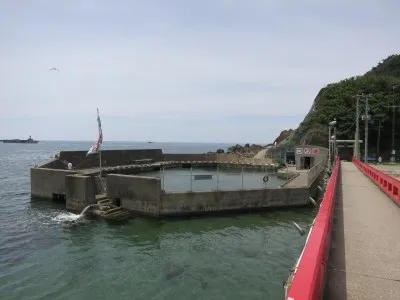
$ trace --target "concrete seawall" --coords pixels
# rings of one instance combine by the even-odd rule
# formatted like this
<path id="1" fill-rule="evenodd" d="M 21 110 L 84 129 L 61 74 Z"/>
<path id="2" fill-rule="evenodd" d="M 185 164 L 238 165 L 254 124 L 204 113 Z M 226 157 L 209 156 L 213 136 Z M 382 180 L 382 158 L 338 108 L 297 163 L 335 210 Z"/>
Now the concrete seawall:
<path id="1" fill-rule="evenodd" d="M 163 154 L 164 160 L 167 161 L 216 161 L 218 156 L 214 153 L 209 153 L 211 154 Z"/>
<path id="2" fill-rule="evenodd" d="M 161 149 L 133 149 L 128 150 L 102 150 L 102 164 L 104 167 L 108 167 L 120 165 L 129 165 L 138 160 L 148 159 L 156 162 L 167 161 L 177 161 L 181 162 L 186 161 L 196 161 L 222 163 L 264 164 L 268 164 L 272 162 L 268 159 L 263 159 L 247 158 L 237 154 L 219 154 L 215 153 L 195 154 L 164 154 Z M 97 154 L 86 156 L 87 151 L 62 151 L 55 158 L 40 165 L 41 168 L 61 169 L 65 169 L 64 161 L 72 163 L 73 167 L 79 169 L 94 168 L 98 166 L 99 162 L 99 158 Z"/>
<path id="3" fill-rule="evenodd" d="M 166 193 L 162 191 L 160 179 L 148 177 L 141 175 L 132 175 L 145 171 L 159 170 L 161 168 L 218 167 L 222 169 L 240 168 L 257 170 L 265 173 L 276 172 L 276 167 L 263 161 L 258 163 L 253 159 L 237 161 L 239 155 L 209 153 L 205 154 L 163 154 L 161 149 L 154 149 L 138 150 L 102 150 L 103 178 L 99 177 L 98 156 L 86 156 L 86 151 L 61 151 L 59 157 L 31 169 L 31 198 L 64 199 L 68 210 L 78 212 L 88 205 L 96 203 L 96 195 L 105 194 L 117 205 L 133 212 L 157 217 L 162 216 L 174 216 L 198 214 L 208 214 L 214 212 L 256 210 L 280 207 L 301 206 L 307 205 L 317 192 L 318 177 L 309 184 L 274 188 L 223 190 Z M 65 170 L 65 161 L 72 162 L 74 170 Z M 282 178 L 296 176 L 296 173 L 281 173 Z"/>
<path id="4" fill-rule="evenodd" d="M 122 207 L 135 213 L 156 217 L 175 216 L 203 215 L 218 212 L 264 210 L 270 208 L 277 208 L 305 206 L 310 203 L 309 197 L 314 195 L 318 192 L 317 185 L 317 178 L 309 187 L 295 188 L 273 188 L 206 191 L 184 192 L 170 192 L 166 193 L 161 190 L 161 181 L 157 178 L 146 177 L 131 175 L 111 174 L 107 176 L 107 196 L 115 203 L 120 202 Z"/>
<path id="5" fill-rule="evenodd" d="M 42 168 L 33 168 L 30 170 L 31 176 L 31 198 L 42 198 L 53 199 L 55 195 L 66 195 L 67 191 L 66 182 L 66 176 L 75 174 L 77 172 L 66 170 L 61 170 Z"/>
<path id="6" fill-rule="evenodd" d="M 79 213 L 88 205 L 97 203 L 95 194 L 95 188 L 94 177 L 79 175 L 78 173 L 73 175 L 69 175 L 65 177 L 66 183 L 66 210 L 74 212 Z"/>
<path id="7" fill-rule="evenodd" d="M 131 149 L 129 150 L 102 150 L 102 166 L 107 167 L 107 166 L 130 165 L 134 161 L 145 159 L 150 159 L 154 161 L 163 161 L 164 157 L 161 149 Z M 64 164 L 60 163 L 60 161 L 67 161 L 72 163 L 73 167 L 81 169 L 98 167 L 99 163 L 99 157 L 97 153 L 86 157 L 87 151 L 61 151 L 59 154 L 59 159 L 55 159 L 40 166 L 41 167 L 61 168 L 65 168 Z"/>
<path id="8" fill-rule="evenodd" d="M 147 215 L 158 216 L 160 209 L 160 204 L 161 184 L 160 179 L 148 177 L 129 175 L 111 174 L 107 176 L 107 196 L 115 203 L 120 202 L 121 206 L 131 211 Z"/>
<path id="9" fill-rule="evenodd" d="M 192 192 L 170 193 L 165 193 L 161 195 L 160 216 L 183 216 L 205 214 L 216 212 L 243 211 L 257 210 L 271 208 L 284 207 L 303 206 L 307 204 L 308 200 L 308 193 L 307 189 L 298 188 L 296 189 L 263 189 L 241 190 L 228 190 L 210 191 Z"/>

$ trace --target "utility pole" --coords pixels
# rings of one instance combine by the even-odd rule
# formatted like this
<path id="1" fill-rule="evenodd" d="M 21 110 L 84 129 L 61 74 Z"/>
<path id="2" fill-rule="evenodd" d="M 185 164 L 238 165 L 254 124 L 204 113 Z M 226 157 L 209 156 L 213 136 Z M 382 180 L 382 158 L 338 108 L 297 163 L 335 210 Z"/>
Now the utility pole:
<path id="1" fill-rule="evenodd" d="M 367 163 L 368 163 L 368 97 L 370 96 L 366 95 L 366 99 L 365 114 L 365 143 L 364 158 L 365 158 L 364 162 Z"/>
<path id="2" fill-rule="evenodd" d="M 329 148 L 328 155 L 329 167 L 331 164 L 331 126 L 329 125 L 328 141 Z"/>
<path id="3" fill-rule="evenodd" d="M 355 159 L 360 159 L 359 154 L 360 154 L 359 147 L 359 98 L 363 95 L 357 95 L 356 98 L 356 128 L 355 139 L 354 152 L 354 156 L 357 158 Z"/>
<path id="4" fill-rule="evenodd" d="M 381 123 L 381 119 L 379 119 L 378 122 L 378 130 L 377 145 L 377 155 L 379 158 L 380 154 L 380 136 L 381 126 L 382 128 Z"/>
<path id="5" fill-rule="evenodd" d="M 392 109 L 392 150 L 391 161 L 394 162 L 395 162 L 395 107 L 393 104 Z"/>
<path id="6" fill-rule="evenodd" d="M 336 134 L 337 136 L 336 122 L 336 118 L 334 118 L 335 125 L 334 128 L 334 148 L 333 152 L 334 154 L 334 158 L 335 160 L 338 153 L 337 148 L 337 139 Z"/>
<path id="7" fill-rule="evenodd" d="M 399 105 L 392 105 L 387 107 L 392 108 L 392 148 L 390 160 L 391 162 L 395 162 L 395 122 L 395 109 L 399 107 L 400 107 Z M 393 92 L 396 88 L 396 86 L 393 86 Z"/>
<path id="8" fill-rule="evenodd" d="M 336 126 L 337 122 L 335 117 L 334 119 L 335 120 L 328 123 L 329 129 L 329 162 L 329 166 L 331 166 L 332 161 L 331 163 L 332 157 L 331 159 L 331 154 L 332 152 L 335 156 L 336 154 L 337 153 L 333 151 L 336 151 L 334 150 L 336 146 Z M 334 128 L 334 145 L 332 145 L 331 129 L 332 125 Z"/>

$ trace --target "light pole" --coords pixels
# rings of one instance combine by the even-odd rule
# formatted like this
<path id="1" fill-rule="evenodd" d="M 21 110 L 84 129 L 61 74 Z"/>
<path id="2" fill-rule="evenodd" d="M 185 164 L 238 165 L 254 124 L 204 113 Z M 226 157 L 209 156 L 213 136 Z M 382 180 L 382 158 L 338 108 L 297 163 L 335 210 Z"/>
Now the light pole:
<path id="1" fill-rule="evenodd" d="M 329 127 L 329 165 L 331 165 L 332 157 L 331 159 L 331 155 L 332 151 L 335 155 L 336 153 L 336 122 L 337 124 L 336 118 L 333 119 L 335 120 L 328 123 Z M 332 140 L 331 131 L 331 127 L 334 127 L 334 144 L 335 145 L 331 146 Z"/>
<path id="2" fill-rule="evenodd" d="M 365 159 L 364 162 L 367 163 L 368 163 L 368 120 L 368 94 L 366 97 L 365 118 L 365 145 L 364 143 L 365 149 L 365 157 L 364 155 Z"/>
<path id="3" fill-rule="evenodd" d="M 378 129 L 377 144 L 377 157 L 381 156 L 380 155 L 380 139 L 381 123 L 381 119 L 379 119 L 378 122 Z"/>
<path id="4" fill-rule="evenodd" d="M 354 152 L 354 156 L 357 158 L 355 159 L 360 159 L 360 155 L 359 136 L 359 98 L 364 96 L 363 94 L 359 94 L 355 96 L 356 98 L 356 128 L 355 139 Z"/>
<path id="5" fill-rule="evenodd" d="M 380 156 L 380 143 L 381 129 L 383 128 L 382 123 L 382 119 L 384 119 L 385 115 L 385 114 L 380 113 L 375 115 L 375 118 L 378 122 L 378 127 L 377 144 L 377 150 L 376 152 L 377 156 L 377 160 Z"/>
<path id="6" fill-rule="evenodd" d="M 331 127 L 330 125 L 328 126 L 329 128 L 328 143 L 329 147 L 328 156 L 329 165 L 330 167 L 331 161 Z"/>

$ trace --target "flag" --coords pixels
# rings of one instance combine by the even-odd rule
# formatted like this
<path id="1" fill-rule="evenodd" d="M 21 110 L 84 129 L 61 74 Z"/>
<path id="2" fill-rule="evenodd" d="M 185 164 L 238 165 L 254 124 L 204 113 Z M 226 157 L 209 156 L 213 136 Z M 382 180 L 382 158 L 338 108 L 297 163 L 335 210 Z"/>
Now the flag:
<path id="1" fill-rule="evenodd" d="M 98 152 L 100 149 L 103 139 L 102 129 L 101 126 L 101 122 L 99 114 L 99 110 L 97 108 L 97 119 L 99 135 L 97 142 L 93 145 L 91 147 L 87 153 L 86 155 L 95 154 L 93 153 L 98 153 Z"/>

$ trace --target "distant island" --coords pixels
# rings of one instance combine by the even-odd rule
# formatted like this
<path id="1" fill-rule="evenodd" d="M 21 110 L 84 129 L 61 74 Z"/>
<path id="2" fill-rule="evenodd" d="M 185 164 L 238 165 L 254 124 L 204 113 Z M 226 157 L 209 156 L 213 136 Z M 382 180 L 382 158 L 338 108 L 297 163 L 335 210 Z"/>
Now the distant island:
<path id="1" fill-rule="evenodd" d="M 1 141 L 4 143 L 21 143 L 34 144 L 38 143 L 38 141 L 31 138 L 31 137 L 30 135 L 28 139 L 6 139 Z"/>

